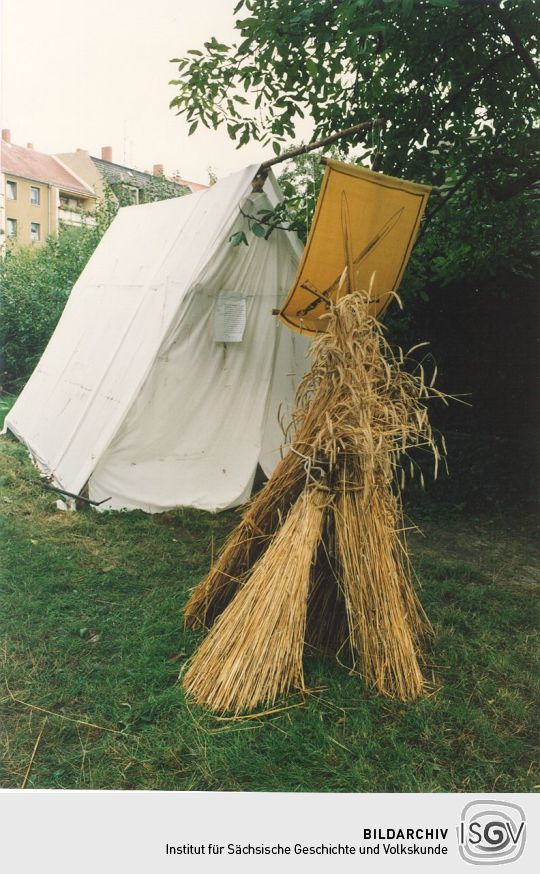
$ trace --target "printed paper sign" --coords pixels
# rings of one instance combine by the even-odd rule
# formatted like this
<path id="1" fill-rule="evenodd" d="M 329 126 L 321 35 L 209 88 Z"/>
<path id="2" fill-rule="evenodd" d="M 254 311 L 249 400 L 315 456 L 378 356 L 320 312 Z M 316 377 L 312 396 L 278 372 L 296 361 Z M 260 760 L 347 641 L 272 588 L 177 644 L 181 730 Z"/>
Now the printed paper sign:
<path id="1" fill-rule="evenodd" d="M 240 292 L 223 291 L 218 294 L 214 308 L 214 342 L 237 343 L 243 340 L 246 322 L 246 300 Z"/>

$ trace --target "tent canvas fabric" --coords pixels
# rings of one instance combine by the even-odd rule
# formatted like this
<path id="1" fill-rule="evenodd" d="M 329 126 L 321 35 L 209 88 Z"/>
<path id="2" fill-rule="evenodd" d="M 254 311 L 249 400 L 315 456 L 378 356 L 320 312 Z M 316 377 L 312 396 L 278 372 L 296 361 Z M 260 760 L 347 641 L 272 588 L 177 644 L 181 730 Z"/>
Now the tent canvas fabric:
<path id="1" fill-rule="evenodd" d="M 250 235 L 249 245 L 231 246 L 229 236 L 247 225 L 238 207 L 249 213 L 275 205 L 281 197 L 275 178 L 270 173 L 262 191 L 254 193 L 251 184 L 259 165 L 253 165 L 218 182 L 206 191 L 160 202 L 121 209 L 76 283 L 57 327 L 35 371 L 6 419 L 5 428 L 25 443 L 38 467 L 58 486 L 78 495 L 87 484 L 90 500 L 105 502 L 100 509 L 136 509 L 157 513 L 180 505 L 215 511 L 239 505 L 249 498 L 258 463 L 269 476 L 280 457 L 281 433 L 278 422 L 278 408 L 292 403 L 297 382 L 306 368 L 306 340 L 283 328 L 270 313 L 280 305 L 292 283 L 302 248 L 294 236 L 276 232 L 266 240 Z M 215 311 L 223 292 L 234 292 L 245 309 L 245 329 L 241 342 L 217 342 L 214 330 Z"/>
<path id="2" fill-rule="evenodd" d="M 388 176 L 365 168 L 328 159 L 310 232 L 293 286 L 282 308 L 279 318 L 288 327 L 308 335 L 324 331 L 327 319 L 327 300 L 335 301 L 352 289 L 370 291 L 372 315 L 379 316 L 386 308 L 399 286 L 412 250 L 421 219 L 432 187 Z"/>

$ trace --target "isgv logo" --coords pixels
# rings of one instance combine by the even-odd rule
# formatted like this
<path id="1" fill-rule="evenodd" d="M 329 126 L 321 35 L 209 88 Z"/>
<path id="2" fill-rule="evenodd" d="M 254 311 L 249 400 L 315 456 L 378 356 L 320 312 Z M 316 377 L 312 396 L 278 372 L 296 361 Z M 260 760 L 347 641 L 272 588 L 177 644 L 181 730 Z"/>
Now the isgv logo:
<path id="1" fill-rule="evenodd" d="M 466 861 L 472 864 L 501 864 L 513 862 L 520 857 L 524 849 L 526 838 L 526 820 L 524 811 L 516 804 L 504 801 L 484 800 L 469 802 L 463 809 L 458 830 L 458 842 L 460 855 Z"/>

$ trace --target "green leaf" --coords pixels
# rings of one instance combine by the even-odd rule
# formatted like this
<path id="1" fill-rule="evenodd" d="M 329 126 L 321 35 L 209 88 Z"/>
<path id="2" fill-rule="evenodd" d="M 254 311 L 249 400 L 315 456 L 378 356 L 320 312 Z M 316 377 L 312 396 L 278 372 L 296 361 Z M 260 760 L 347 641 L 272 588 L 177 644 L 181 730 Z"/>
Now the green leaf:
<path id="1" fill-rule="evenodd" d="M 273 150 L 276 155 L 280 155 L 282 150 L 281 149 L 281 145 L 277 142 L 273 141 L 272 146 Z"/>
<path id="2" fill-rule="evenodd" d="M 188 132 L 188 136 L 190 136 L 194 133 L 198 126 L 198 119 L 191 124 Z"/>
<path id="3" fill-rule="evenodd" d="M 316 78 L 319 72 L 319 68 L 316 62 L 312 59 L 308 57 L 306 60 L 306 68 L 308 72 L 312 78 Z"/>
<path id="4" fill-rule="evenodd" d="M 264 238 L 266 234 L 265 228 L 261 225 L 257 223 L 253 223 L 251 227 L 251 229 L 254 235 L 259 238 Z"/>
<path id="5" fill-rule="evenodd" d="M 247 247 L 248 243 L 247 238 L 243 231 L 239 231 L 232 234 L 229 238 L 229 242 L 234 246 L 238 246 L 244 243 Z"/>

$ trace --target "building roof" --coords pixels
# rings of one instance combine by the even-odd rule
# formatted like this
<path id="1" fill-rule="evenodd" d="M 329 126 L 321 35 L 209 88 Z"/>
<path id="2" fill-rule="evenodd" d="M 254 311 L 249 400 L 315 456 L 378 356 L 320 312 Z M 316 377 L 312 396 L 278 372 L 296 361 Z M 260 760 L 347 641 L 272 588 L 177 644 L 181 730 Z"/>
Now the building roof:
<path id="1" fill-rule="evenodd" d="M 91 156 L 91 160 L 101 174 L 109 184 L 122 183 L 134 186 L 139 189 L 143 189 L 151 183 L 159 179 L 164 179 L 171 188 L 171 193 L 185 194 L 191 191 L 189 183 L 178 180 L 174 181 L 164 176 L 158 176 L 96 157 Z"/>
<path id="2" fill-rule="evenodd" d="M 61 189 L 81 195 L 96 197 L 94 190 L 66 167 L 59 159 L 47 154 L 2 140 L 1 145 L 1 166 L 2 172 L 14 176 L 53 185 Z"/>
<path id="3" fill-rule="evenodd" d="M 204 184 L 199 183 L 184 179 L 178 176 L 172 176 L 172 181 L 176 182 L 181 185 L 188 187 L 192 193 L 197 193 L 197 192 L 205 190 L 209 188 L 209 186 Z"/>

